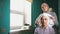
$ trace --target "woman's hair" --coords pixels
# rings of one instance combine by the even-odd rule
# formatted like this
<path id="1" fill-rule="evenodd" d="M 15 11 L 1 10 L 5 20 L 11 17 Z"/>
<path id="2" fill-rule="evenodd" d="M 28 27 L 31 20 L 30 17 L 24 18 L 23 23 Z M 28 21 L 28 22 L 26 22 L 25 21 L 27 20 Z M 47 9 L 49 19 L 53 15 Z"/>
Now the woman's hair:
<path id="1" fill-rule="evenodd" d="M 42 25 L 41 20 L 42 16 L 45 16 L 47 18 L 48 22 L 48 26 L 53 26 L 54 25 L 53 20 L 48 16 L 52 16 L 51 15 L 47 13 L 44 13 L 40 14 L 40 15 L 38 19 L 39 20 L 39 24 L 37 25 L 41 26 Z"/>
<path id="2" fill-rule="evenodd" d="M 41 9 L 43 5 L 47 5 L 48 9 L 49 7 L 49 5 L 48 4 L 44 2 L 44 3 L 41 4 Z"/>

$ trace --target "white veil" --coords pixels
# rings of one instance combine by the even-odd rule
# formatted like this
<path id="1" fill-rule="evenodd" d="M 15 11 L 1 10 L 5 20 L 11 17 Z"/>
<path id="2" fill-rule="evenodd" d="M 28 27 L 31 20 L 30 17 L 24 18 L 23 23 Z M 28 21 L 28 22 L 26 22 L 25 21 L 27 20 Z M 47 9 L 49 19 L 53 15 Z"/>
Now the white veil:
<path id="1" fill-rule="evenodd" d="M 50 18 L 51 15 L 47 13 L 42 13 L 42 15 L 41 13 L 37 19 L 36 18 L 35 24 L 37 20 L 38 22 L 39 20 L 39 24 L 37 25 L 41 26 L 42 25 L 41 22 L 41 18 L 42 16 L 46 16 L 48 20 L 48 26 L 51 26 L 51 28 L 54 24 L 53 20 Z"/>

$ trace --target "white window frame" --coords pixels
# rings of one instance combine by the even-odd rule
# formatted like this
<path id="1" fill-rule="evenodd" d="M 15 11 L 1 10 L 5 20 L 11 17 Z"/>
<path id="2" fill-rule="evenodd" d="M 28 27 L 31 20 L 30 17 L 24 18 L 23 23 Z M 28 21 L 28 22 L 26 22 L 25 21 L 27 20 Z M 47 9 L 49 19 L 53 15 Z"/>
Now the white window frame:
<path id="1" fill-rule="evenodd" d="M 31 26 L 31 23 L 30 21 L 32 20 L 29 21 L 27 22 L 26 17 L 27 19 L 26 15 L 27 16 L 25 9 L 25 5 L 24 7 L 24 11 L 22 12 L 15 10 L 10 9 L 10 13 L 18 14 L 23 15 L 24 15 L 24 24 L 30 24 L 28 25 Z M 29 19 L 32 17 L 28 18 Z M 27 23 L 29 22 L 30 22 L 30 23 Z M 26 1 L 27 0 L 25 0 L 25 1 Z M 31 12 L 30 11 L 30 13 L 31 13 Z M 30 16 L 31 16 L 31 15 L 30 14 Z M 10 27 L 11 27 L 11 26 L 10 25 Z M 24 29 L 23 28 L 23 30 L 24 30 Z"/>

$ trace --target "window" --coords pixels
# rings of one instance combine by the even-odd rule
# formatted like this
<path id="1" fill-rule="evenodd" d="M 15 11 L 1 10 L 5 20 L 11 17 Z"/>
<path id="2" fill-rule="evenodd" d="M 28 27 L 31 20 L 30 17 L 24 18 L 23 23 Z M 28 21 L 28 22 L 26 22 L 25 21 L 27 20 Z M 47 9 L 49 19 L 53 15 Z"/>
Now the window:
<path id="1" fill-rule="evenodd" d="M 10 13 L 10 17 L 11 21 L 10 22 L 11 26 L 23 26 L 24 20 L 24 15 L 18 14 Z"/>
<path id="2" fill-rule="evenodd" d="M 27 1 L 25 1 L 25 23 L 31 25 L 31 3 Z"/>
<path id="3" fill-rule="evenodd" d="M 11 0 L 10 3 L 10 8 L 11 10 L 15 10 L 20 12 L 24 12 L 24 1 L 26 0 Z"/>
<path id="4" fill-rule="evenodd" d="M 14 28 L 12 29 L 17 28 L 23 26 L 25 25 L 23 24 L 29 24 L 31 27 L 31 3 L 25 0 L 10 0 L 10 28 Z"/>

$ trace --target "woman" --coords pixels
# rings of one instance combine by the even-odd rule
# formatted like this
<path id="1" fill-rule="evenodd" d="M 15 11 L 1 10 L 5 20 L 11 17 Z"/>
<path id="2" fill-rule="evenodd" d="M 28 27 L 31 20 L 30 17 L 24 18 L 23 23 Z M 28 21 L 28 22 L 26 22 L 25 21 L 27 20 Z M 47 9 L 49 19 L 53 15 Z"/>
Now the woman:
<path id="1" fill-rule="evenodd" d="M 37 27 L 36 28 L 34 34 L 55 34 L 55 32 L 53 28 L 51 27 L 50 27 L 49 23 L 52 22 L 54 22 L 48 17 L 50 16 L 46 13 L 42 13 L 42 15 L 41 13 L 39 17 L 41 18 L 39 18 L 40 20 L 39 26 Z"/>

